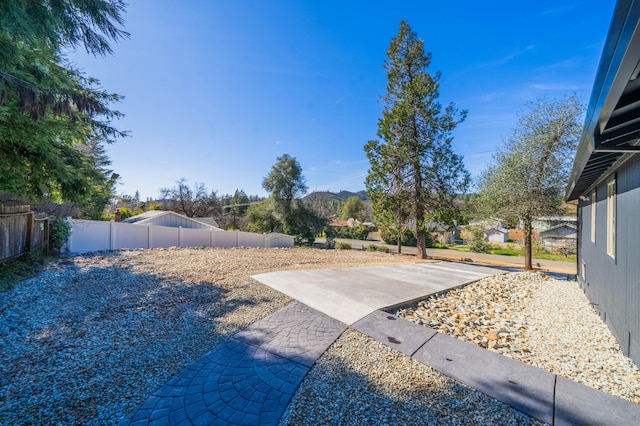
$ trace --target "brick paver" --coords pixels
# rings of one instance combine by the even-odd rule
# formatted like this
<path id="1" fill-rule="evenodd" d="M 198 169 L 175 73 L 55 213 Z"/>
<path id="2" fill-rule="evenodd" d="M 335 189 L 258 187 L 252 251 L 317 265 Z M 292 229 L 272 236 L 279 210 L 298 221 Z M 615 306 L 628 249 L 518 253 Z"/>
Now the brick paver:
<path id="1" fill-rule="evenodd" d="M 346 329 L 346 325 L 299 302 L 295 302 L 249 327 L 223 343 L 184 370 L 179 376 L 175 377 L 138 407 L 135 412 L 119 425 L 208 425 L 218 423 L 245 425 L 277 424 L 302 380 L 317 359 Z"/>

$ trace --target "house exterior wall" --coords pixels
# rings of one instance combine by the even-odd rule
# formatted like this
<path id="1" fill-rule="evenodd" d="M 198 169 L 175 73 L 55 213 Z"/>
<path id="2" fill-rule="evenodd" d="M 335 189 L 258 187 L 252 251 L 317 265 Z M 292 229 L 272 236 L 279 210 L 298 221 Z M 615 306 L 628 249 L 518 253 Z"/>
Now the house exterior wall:
<path id="1" fill-rule="evenodd" d="M 488 232 L 487 235 L 487 240 L 490 242 L 498 242 L 502 243 L 507 242 L 509 238 L 509 234 L 507 233 L 500 232 L 496 231 L 492 232 Z"/>
<path id="2" fill-rule="evenodd" d="M 607 183 L 613 174 L 597 186 L 595 243 L 591 241 L 592 213 L 592 200 L 579 200 L 579 217 L 578 280 L 597 311 L 604 320 L 618 340 L 624 353 L 640 366 L 640 262 L 638 256 L 640 252 L 640 225 L 638 219 L 640 208 L 640 156 L 636 156 L 616 171 L 615 259 L 607 253 Z M 590 191 L 583 196 L 592 197 Z"/>
<path id="3" fill-rule="evenodd" d="M 575 229 L 568 227 L 563 227 L 552 230 L 548 232 L 540 232 L 540 240 L 542 244 L 547 244 L 551 245 L 558 244 L 575 244 L 577 237 L 577 232 Z"/>

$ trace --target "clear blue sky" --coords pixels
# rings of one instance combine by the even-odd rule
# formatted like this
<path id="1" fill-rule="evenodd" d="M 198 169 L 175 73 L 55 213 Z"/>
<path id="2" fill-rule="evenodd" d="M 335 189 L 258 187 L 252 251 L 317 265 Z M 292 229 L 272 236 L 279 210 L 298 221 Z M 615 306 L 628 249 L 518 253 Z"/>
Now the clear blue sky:
<path id="1" fill-rule="evenodd" d="M 467 169 L 475 176 L 486 167 L 496 146 L 509 134 L 526 102 L 544 96 L 552 98 L 575 92 L 586 104 L 615 4 L 614 0 L 564 1 L 358 1 L 132 0 L 127 8 L 125 29 L 131 33 L 131 38 L 114 45 L 114 56 L 95 59 L 81 51 L 69 56 L 88 75 L 98 78 L 105 89 L 127 97 L 114 107 L 127 115 L 115 124 L 132 135 L 109 146 L 108 152 L 121 181 L 116 192 L 132 195 L 138 189 L 142 198 L 159 196 L 159 188 L 171 186 L 182 176 L 191 184 L 201 182 L 221 195 L 242 188 L 248 194 L 265 194 L 260 183 L 280 154 L 287 153 L 299 159 L 310 190 L 362 190 L 368 166 L 363 146 L 376 135 L 387 79 L 382 66 L 391 37 L 397 35 L 400 19 L 406 19 L 433 55 L 431 71 L 442 71 L 441 103 L 454 102 L 459 108 L 468 110 L 468 119 L 454 131 L 456 150 L 464 156 Z"/>

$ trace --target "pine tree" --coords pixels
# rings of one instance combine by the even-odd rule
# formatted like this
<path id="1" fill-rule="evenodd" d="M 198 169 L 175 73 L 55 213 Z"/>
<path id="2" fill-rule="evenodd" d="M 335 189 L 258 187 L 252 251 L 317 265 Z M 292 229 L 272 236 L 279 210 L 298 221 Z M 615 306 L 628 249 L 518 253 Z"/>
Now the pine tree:
<path id="1" fill-rule="evenodd" d="M 394 165 L 402 180 L 396 183 L 399 187 L 394 190 L 396 194 L 408 195 L 408 210 L 415 219 L 417 240 L 417 258 L 426 258 L 426 226 L 429 221 L 450 222 L 456 217 L 456 209 L 453 203 L 456 193 L 464 192 L 469 183 L 470 177 L 463 164 L 462 157 L 454 152 L 452 133 L 456 126 L 466 118 L 466 111 L 458 111 L 452 103 L 444 108 L 438 103 L 440 72 L 431 73 L 427 70 L 431 62 L 431 53 L 425 52 L 423 43 L 411 29 L 407 21 L 401 21 L 399 34 L 391 40 L 384 65 L 388 79 L 387 92 L 384 98 L 385 107 L 379 123 L 378 135 L 383 142 L 368 143 L 365 148 L 372 165 L 366 182 L 385 181 L 384 177 L 375 175 L 394 173 L 387 167 L 378 168 L 371 159 Z M 398 207 L 390 202 L 388 207 L 379 206 L 378 214 Z M 377 190 L 375 186 L 368 186 L 372 200 Z"/>
<path id="2" fill-rule="evenodd" d="M 107 167 L 109 163 L 103 145 L 127 134 L 111 127 L 111 121 L 122 114 L 109 108 L 109 103 L 120 100 L 120 96 L 103 91 L 96 80 L 85 76 L 68 63 L 61 49 L 83 45 L 89 53 L 101 56 L 112 52 L 109 43 L 129 35 L 120 28 L 125 5 L 122 0 L 67 0 L 63 1 L 43 0 L 2 0 L 0 4 L 0 190 L 37 201 L 47 199 L 57 202 L 68 201 L 84 209 L 87 217 L 101 216 L 103 206 L 110 198 L 117 177 Z"/>

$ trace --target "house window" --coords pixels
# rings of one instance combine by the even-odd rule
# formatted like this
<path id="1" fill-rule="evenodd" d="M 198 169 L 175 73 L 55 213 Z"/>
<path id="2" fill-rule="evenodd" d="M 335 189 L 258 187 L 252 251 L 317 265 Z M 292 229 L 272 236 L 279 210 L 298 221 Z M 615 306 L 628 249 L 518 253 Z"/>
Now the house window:
<path id="1" fill-rule="evenodd" d="M 616 223 L 615 219 L 616 211 L 616 182 L 613 178 L 607 185 L 607 252 L 610 257 L 615 258 L 616 230 Z"/>
<path id="2" fill-rule="evenodd" d="M 596 195 L 597 195 L 595 190 L 594 190 L 591 195 L 591 201 L 592 199 L 591 208 L 591 240 L 594 244 L 596 241 L 596 206 L 597 200 Z"/>

